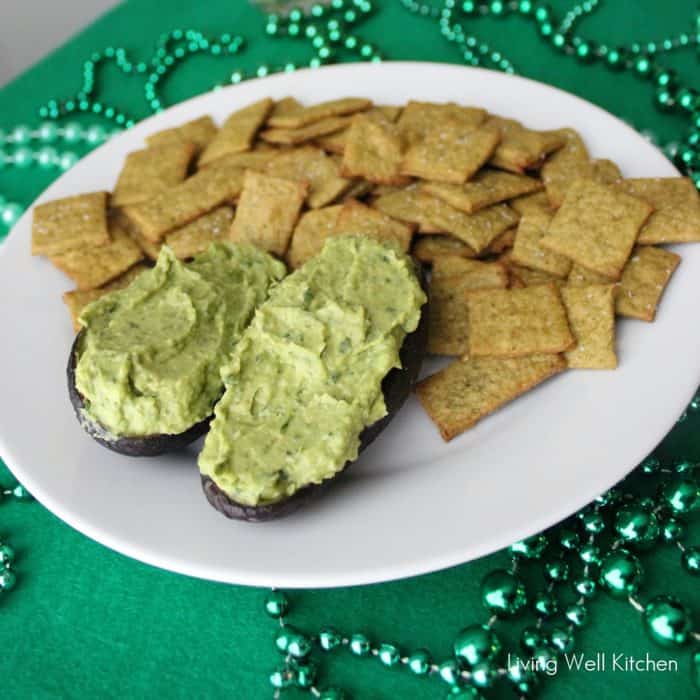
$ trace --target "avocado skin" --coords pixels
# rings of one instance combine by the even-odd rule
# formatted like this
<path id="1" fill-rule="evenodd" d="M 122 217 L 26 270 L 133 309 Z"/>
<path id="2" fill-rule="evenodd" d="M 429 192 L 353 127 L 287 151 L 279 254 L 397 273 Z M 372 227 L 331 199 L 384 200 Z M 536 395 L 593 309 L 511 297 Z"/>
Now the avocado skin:
<path id="1" fill-rule="evenodd" d="M 387 415 L 364 429 L 360 435 L 360 454 L 364 451 L 388 425 L 410 395 L 418 378 L 423 360 L 427 352 L 429 299 L 421 310 L 421 317 L 417 328 L 405 337 L 400 351 L 401 369 L 392 369 L 381 383 L 387 409 Z M 319 484 L 311 484 L 300 489 L 291 496 L 281 501 L 265 505 L 251 506 L 238 503 L 230 498 L 207 476 L 201 476 L 202 489 L 209 503 L 227 518 L 255 522 L 264 522 L 289 515 L 305 504 L 319 495 L 353 463 L 348 461 L 337 474 Z M 423 270 L 419 267 L 417 271 L 424 292 L 428 295 L 427 284 Z"/>
<path id="2" fill-rule="evenodd" d="M 195 424 L 182 433 L 176 434 L 160 434 L 148 436 L 110 436 L 108 431 L 86 418 L 83 413 L 84 405 L 84 399 L 78 390 L 75 383 L 75 373 L 77 352 L 85 330 L 81 330 L 76 337 L 71 349 L 67 369 L 67 378 L 69 397 L 79 423 L 88 434 L 101 445 L 113 451 L 126 456 L 135 457 L 151 457 L 181 449 L 198 439 L 207 432 L 212 417 L 207 418 Z"/>

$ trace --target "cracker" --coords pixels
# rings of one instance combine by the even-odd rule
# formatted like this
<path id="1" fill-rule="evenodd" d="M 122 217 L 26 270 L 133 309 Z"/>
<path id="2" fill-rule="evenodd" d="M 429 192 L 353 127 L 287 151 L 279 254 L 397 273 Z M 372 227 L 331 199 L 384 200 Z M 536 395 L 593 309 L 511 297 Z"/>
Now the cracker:
<path id="1" fill-rule="evenodd" d="M 281 153 L 268 162 L 264 170 L 266 174 L 299 182 L 306 182 L 309 186 L 307 198 L 308 205 L 312 208 L 322 207 L 338 198 L 342 194 L 351 186 L 352 182 L 340 176 L 339 168 L 334 161 L 318 148 L 307 146 L 300 148 L 293 149 Z"/>
<path id="2" fill-rule="evenodd" d="M 592 160 L 590 167 L 591 169 L 591 178 L 603 184 L 614 184 L 622 180 L 623 176 L 618 166 L 613 161 L 606 159 Z"/>
<path id="3" fill-rule="evenodd" d="M 139 246 L 147 258 L 154 262 L 156 262 L 159 256 L 163 243 L 161 242 L 153 242 L 143 236 L 138 229 L 134 227 L 131 223 L 121 218 L 119 219 L 124 229 Z"/>
<path id="4" fill-rule="evenodd" d="M 483 252 L 489 255 L 498 255 L 509 249 L 513 246 L 515 239 L 517 227 L 513 227 L 496 236 Z"/>
<path id="5" fill-rule="evenodd" d="M 273 106 L 273 99 L 265 98 L 235 112 L 228 117 L 216 135 L 202 153 L 199 160 L 200 165 L 204 165 L 229 154 L 249 150 L 258 131 L 264 122 Z"/>
<path id="6" fill-rule="evenodd" d="M 450 122 L 428 132 L 424 139 L 410 147 L 404 155 L 399 169 L 402 174 L 440 182 L 461 184 L 474 175 L 489 158 L 500 140 L 500 134 L 496 129 L 485 127 L 465 132 L 462 126 Z"/>
<path id="7" fill-rule="evenodd" d="M 213 242 L 227 239 L 233 216 L 232 207 L 222 206 L 198 218 L 186 225 L 167 234 L 164 243 L 172 249 L 178 259 L 190 258 L 201 252 L 206 251 Z"/>
<path id="8" fill-rule="evenodd" d="M 687 242 L 700 241 L 700 196 L 691 179 L 680 177 L 673 178 L 645 178 L 624 180 L 618 184 L 620 189 L 629 194 L 644 200 L 653 207 L 654 211 L 639 233 L 637 242 L 641 244 Z"/>
<path id="9" fill-rule="evenodd" d="M 680 256 L 670 251 L 650 246 L 638 246 L 634 251 L 623 272 L 617 296 L 616 308 L 617 314 L 646 321 L 654 321 L 658 305 L 672 274 L 680 262 Z"/>
<path id="10" fill-rule="evenodd" d="M 319 137 L 314 143 L 327 152 L 336 154 L 343 155 L 345 150 L 349 128 L 349 126 L 342 130 L 326 136 Z M 395 122 L 400 114 L 402 108 L 393 106 L 384 106 L 380 105 L 369 109 L 359 114 L 355 117 L 366 116 L 371 118 L 382 117 L 390 122 Z"/>
<path id="11" fill-rule="evenodd" d="M 333 234 L 342 205 L 334 205 L 314 210 L 308 211 L 301 216 L 294 230 L 286 259 L 291 268 L 296 269 L 321 252 L 327 238 Z"/>
<path id="12" fill-rule="evenodd" d="M 165 234 L 184 225 L 239 195 L 243 185 L 243 170 L 235 163 L 228 163 L 226 158 L 222 158 L 219 162 L 195 174 L 178 185 L 162 192 L 146 202 L 124 207 L 122 211 L 131 224 L 132 229 L 137 231 L 145 238 L 154 243 L 160 242 Z"/>
<path id="13" fill-rule="evenodd" d="M 563 129 L 559 132 L 565 139 L 564 145 L 548 158 L 542 167 L 540 172 L 551 206 L 556 208 L 560 206 L 571 183 L 578 179 L 588 177 L 592 174 L 592 167 L 587 149 L 581 137 L 572 129 Z"/>
<path id="14" fill-rule="evenodd" d="M 410 147 L 424 140 L 428 133 L 447 124 L 453 124 L 465 131 L 474 129 L 484 122 L 488 112 L 484 109 L 472 107 L 465 107 L 452 103 L 439 103 L 421 102 L 411 100 L 404 108 L 397 122 L 401 136 L 405 145 Z"/>
<path id="15" fill-rule="evenodd" d="M 515 358 L 472 358 L 457 360 L 439 372 L 420 382 L 416 390 L 419 400 L 431 419 L 439 429 L 444 440 L 448 441 L 474 425 L 482 418 L 552 376 L 564 370 L 567 364 L 560 355 L 550 354 Z"/>
<path id="16" fill-rule="evenodd" d="M 350 122 L 350 118 L 346 117 L 333 117 L 321 120 L 300 128 L 294 129 L 285 129 L 277 128 L 267 129 L 260 134 L 260 138 L 267 142 L 272 144 L 289 145 L 298 145 L 341 130 L 348 126 Z"/>
<path id="17" fill-rule="evenodd" d="M 86 305 L 112 291 L 125 288 L 142 272 L 150 268 L 147 266 L 139 263 L 132 267 L 121 275 L 102 287 L 88 290 L 72 290 L 64 293 L 62 298 L 68 308 L 74 329 L 77 333 L 82 327 L 79 321 L 79 316 Z"/>
<path id="18" fill-rule="evenodd" d="M 543 247 L 565 256 L 591 270 L 615 279 L 619 277 L 632 249 L 640 229 L 651 213 L 652 207 L 645 202 L 629 195 L 612 186 L 603 185 L 592 180 L 577 180 L 569 187 L 563 203 L 553 218 L 547 233 L 540 241 Z"/>
<path id="19" fill-rule="evenodd" d="M 363 204 L 355 200 L 349 200 L 343 204 L 336 225 L 333 235 L 362 235 L 382 241 L 391 240 L 396 241 L 404 252 L 409 250 L 414 228 L 409 225 L 391 218 L 377 210 Z"/>
<path id="20" fill-rule="evenodd" d="M 149 199 L 158 193 L 183 181 L 186 177 L 189 164 L 196 152 L 195 144 L 182 141 L 172 141 L 174 142 L 137 151 L 128 154 L 115 186 L 110 203 L 114 207 L 141 202 Z"/>
<path id="21" fill-rule="evenodd" d="M 374 187 L 373 183 L 368 182 L 359 178 L 358 180 L 352 181 L 350 186 L 337 201 L 343 202 L 352 199 L 360 199 L 372 191 Z"/>
<path id="22" fill-rule="evenodd" d="M 595 285 L 603 285 L 609 283 L 610 279 L 606 276 L 589 270 L 576 263 L 573 263 L 567 279 L 567 285 L 575 287 Z"/>
<path id="23" fill-rule="evenodd" d="M 58 255 L 72 250 L 105 245 L 110 242 L 106 212 L 108 192 L 94 192 L 51 201 L 35 207 L 33 213 L 31 255 Z"/>
<path id="24" fill-rule="evenodd" d="M 519 196 L 541 190 L 543 186 L 540 181 L 526 176 L 488 169 L 479 173 L 471 180 L 463 185 L 429 182 L 424 185 L 424 191 L 438 197 L 452 206 L 468 213 L 473 213 L 488 206 Z"/>
<path id="25" fill-rule="evenodd" d="M 493 166 L 517 173 L 539 166 L 546 156 L 564 145 L 565 139 L 561 132 L 551 131 L 537 131 L 526 128 L 519 121 L 492 116 L 486 122 L 500 129 L 501 141 L 492 156 L 490 162 Z"/>
<path id="26" fill-rule="evenodd" d="M 617 367 L 617 359 L 615 349 L 615 285 L 608 284 L 577 287 L 562 287 L 561 293 L 567 312 L 568 320 L 577 344 L 574 348 L 565 352 L 565 356 L 568 366 L 572 368 L 613 369 Z"/>
<path id="27" fill-rule="evenodd" d="M 274 158 L 280 154 L 280 150 L 276 148 L 268 147 L 268 144 L 262 144 L 264 148 L 256 146 L 251 150 L 233 154 L 226 155 L 223 159 L 215 160 L 200 167 L 199 170 L 210 168 L 225 163 L 230 166 L 260 171 L 264 170 L 265 166 Z"/>
<path id="28" fill-rule="evenodd" d="M 267 118 L 268 124 L 270 119 L 281 117 L 287 117 L 303 109 L 303 105 L 295 98 L 290 95 L 275 102 Z"/>
<path id="29" fill-rule="evenodd" d="M 175 143 L 193 143 L 196 148 L 196 152 L 199 153 L 208 146 L 218 132 L 218 128 L 210 116 L 207 115 L 188 122 L 180 126 L 163 130 L 146 137 L 146 142 L 149 148 L 152 147 L 168 145 Z"/>
<path id="30" fill-rule="evenodd" d="M 125 231 L 113 222 L 110 227 L 111 242 L 106 245 L 71 250 L 59 255 L 50 256 L 52 263 L 72 279 L 80 290 L 94 289 L 103 285 L 115 278 L 143 259 L 143 253 L 141 249 Z"/>
<path id="31" fill-rule="evenodd" d="M 520 216 L 506 204 L 497 204 L 470 215 L 456 209 L 445 203 L 438 200 L 430 214 L 430 219 L 439 230 L 450 234 L 469 244 L 474 250 L 478 254 L 485 250 L 496 237 L 517 223 Z"/>
<path id="32" fill-rule="evenodd" d="M 543 271 L 558 277 L 565 277 L 569 274 L 572 264 L 569 259 L 540 245 L 541 239 L 545 236 L 552 218 L 550 214 L 544 211 L 533 212 L 523 216 L 520 220 L 515 238 L 511 259 L 513 263 L 536 270 Z"/>
<path id="33" fill-rule="evenodd" d="M 553 212 L 553 211 L 546 193 L 541 191 L 535 193 L 518 197 L 509 201 L 509 205 L 517 212 L 522 215 L 532 211 L 538 211 Z"/>
<path id="34" fill-rule="evenodd" d="M 364 98 L 358 98 L 349 97 L 329 101 L 295 110 L 287 114 L 272 115 L 268 120 L 268 125 L 273 128 L 290 129 L 297 129 L 329 118 L 352 114 L 365 110 L 372 106 L 371 100 Z"/>
<path id="35" fill-rule="evenodd" d="M 469 319 L 469 349 L 472 356 L 488 356 L 513 357 L 538 353 L 558 353 L 569 349 L 575 342 L 568 323 L 565 309 L 556 285 L 551 283 L 521 289 L 495 290 L 481 290 L 470 292 L 467 296 Z"/>
<path id="36" fill-rule="evenodd" d="M 439 228 L 430 220 L 431 212 L 436 211 L 435 207 L 440 205 L 436 198 L 423 194 L 421 189 L 415 184 L 396 191 L 383 194 L 373 201 L 372 206 L 393 218 L 417 225 L 420 233 L 439 233 Z"/>
<path id="37" fill-rule="evenodd" d="M 412 255 L 418 260 L 425 263 L 433 263 L 435 260 L 444 255 L 456 255 L 466 258 L 473 258 L 475 254 L 472 248 L 467 244 L 454 237 L 445 235 L 431 235 L 429 236 L 419 237 L 413 246 Z"/>
<path id="38" fill-rule="evenodd" d="M 249 171 L 245 172 L 243 188 L 230 231 L 230 241 L 250 243 L 266 251 L 281 257 L 285 254 L 308 189 L 306 184 Z"/>
<path id="39" fill-rule="evenodd" d="M 395 185 L 405 184 L 408 180 L 399 173 L 402 157 L 401 142 L 397 126 L 384 117 L 361 115 L 354 117 L 346 136 L 342 169 L 343 176 L 352 177 L 361 177 L 368 181 L 380 184 Z"/>
<path id="40" fill-rule="evenodd" d="M 531 287 L 539 285 L 555 283 L 554 284 L 560 285 L 564 282 L 561 278 L 546 272 L 539 270 L 535 270 L 522 266 L 517 265 L 509 260 L 506 264 L 510 275 L 511 287 L 516 288 Z"/>
<path id="41" fill-rule="evenodd" d="M 463 283 L 463 289 L 498 288 L 506 288 L 508 284 L 508 273 L 506 267 L 499 262 L 487 262 L 469 259 L 455 255 L 444 255 L 436 258 L 433 263 L 433 280 L 446 277 L 455 278 Z"/>

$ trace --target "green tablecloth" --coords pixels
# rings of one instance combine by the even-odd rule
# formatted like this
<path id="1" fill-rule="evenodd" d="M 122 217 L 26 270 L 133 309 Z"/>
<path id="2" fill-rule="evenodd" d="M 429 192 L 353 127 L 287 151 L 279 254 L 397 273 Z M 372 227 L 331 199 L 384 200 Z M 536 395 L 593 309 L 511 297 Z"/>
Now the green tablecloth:
<path id="1" fill-rule="evenodd" d="M 13 698 L 271 697 L 267 674 L 279 659 L 271 643 L 274 626 L 261 610 L 262 591 L 200 581 L 151 568 L 114 553 L 76 533 L 38 505 L 9 502 L 0 508 L 0 536 L 9 538 L 17 550 L 19 586 L 0 600 L 0 674 L 3 696 Z M 50 98 L 71 95 L 79 88 L 82 61 L 94 50 L 110 45 L 133 49 L 136 60 L 147 57 L 158 34 L 180 26 L 214 34 L 228 31 L 246 36 L 249 47 L 237 58 L 196 57 L 186 62 L 165 84 L 164 94 L 167 105 L 204 90 L 236 68 L 309 58 L 305 42 L 265 38 L 261 12 L 241 1 L 141 0 L 119 6 L 0 92 L 0 129 L 36 121 L 36 107 Z M 440 658 L 448 657 L 452 638 L 462 625 L 486 619 L 477 597 L 481 575 L 507 561 L 502 553 L 451 570 L 400 582 L 350 589 L 292 593 L 294 623 L 313 630 L 328 622 L 346 631 L 365 630 L 376 638 L 393 640 L 409 648 L 425 644 Z M 475 32 L 511 57 L 520 73 L 571 90 L 667 140 L 684 136 L 685 123 L 678 117 L 662 115 L 653 108 L 650 87 L 631 76 L 608 72 L 602 67 L 585 67 L 543 45 L 531 24 L 515 17 L 502 20 L 487 18 L 474 23 Z M 665 652 L 644 638 L 640 621 L 629 605 L 599 595 L 591 606 L 591 623 L 579 637 L 578 647 L 590 653 L 601 652 L 679 659 L 676 673 L 566 672 L 544 682 L 541 698 L 635 697 L 639 699 L 683 698 L 692 693 L 688 672 L 689 649 Z M 585 21 L 584 34 L 613 44 L 650 39 L 689 28 L 694 1 L 616 0 Z M 386 0 L 356 32 L 379 46 L 387 58 L 459 62 L 458 52 L 440 38 L 436 23 L 410 15 L 397 3 Z M 375 662 L 352 659 L 342 653 L 324 658 L 323 677 L 349 690 L 353 697 L 370 699 L 443 697 L 445 690 L 440 681 L 415 679 L 405 672 L 384 670 Z M 678 595 L 700 615 L 699 582 L 680 572 L 677 549 L 661 547 L 645 559 L 648 571 L 644 594 L 666 592 Z M 102 78 L 105 97 L 137 116 L 146 116 L 142 82 L 107 68 Z M 34 169 L 21 175 L 8 171 L 0 174 L 0 190 L 9 199 L 28 204 L 57 174 Z M 663 443 L 658 454 L 700 459 L 699 418 L 689 418 Z M 668 59 L 689 80 L 697 63 L 690 49 Z M 514 697 L 509 689 L 501 687 L 493 697 Z M 339 541 L 336 556 L 342 556 L 343 543 Z"/>

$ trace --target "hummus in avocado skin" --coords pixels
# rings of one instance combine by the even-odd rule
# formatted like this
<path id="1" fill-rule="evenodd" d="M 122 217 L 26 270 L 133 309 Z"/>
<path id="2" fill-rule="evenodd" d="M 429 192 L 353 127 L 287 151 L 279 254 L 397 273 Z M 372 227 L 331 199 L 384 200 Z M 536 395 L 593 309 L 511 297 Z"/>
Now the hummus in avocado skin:
<path id="1" fill-rule="evenodd" d="M 215 416 L 199 459 L 199 469 L 235 502 L 251 506 L 282 501 L 304 486 L 331 478 L 349 461 L 357 458 L 361 430 L 387 414 L 381 385 L 386 373 L 400 365 L 399 353 L 405 334 L 417 328 L 421 307 L 426 300 L 409 258 L 397 249 L 364 237 L 330 237 L 321 253 L 283 281 L 259 309 L 221 372 L 227 389 L 215 409 Z"/>
<path id="2" fill-rule="evenodd" d="M 179 261 L 168 247 L 162 249 L 155 267 L 143 273 L 128 287 L 105 296 L 88 305 L 79 318 L 84 330 L 75 373 L 76 388 L 84 396 L 86 417 L 116 436 L 143 436 L 180 433 L 212 414 L 212 407 L 223 391 L 219 368 L 230 355 L 257 308 L 267 297 L 271 285 L 285 276 L 284 265 L 267 254 L 249 245 L 215 244 L 188 264 Z"/>

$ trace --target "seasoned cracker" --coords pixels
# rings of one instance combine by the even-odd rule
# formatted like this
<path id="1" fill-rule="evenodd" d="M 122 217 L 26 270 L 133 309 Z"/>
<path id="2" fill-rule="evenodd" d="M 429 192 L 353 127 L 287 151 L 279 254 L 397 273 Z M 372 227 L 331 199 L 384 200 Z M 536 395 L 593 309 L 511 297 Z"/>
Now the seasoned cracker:
<path id="1" fill-rule="evenodd" d="M 374 190 L 374 184 L 361 179 L 359 179 L 351 182 L 350 186 L 341 196 L 338 201 L 343 202 L 352 199 L 360 199 Z"/>
<path id="2" fill-rule="evenodd" d="M 228 206 L 222 206 L 198 218 L 181 228 L 175 230 L 166 235 L 164 243 L 172 249 L 178 259 L 190 258 L 201 252 L 206 251 L 213 242 L 227 239 L 233 216 L 233 209 Z"/>
<path id="3" fill-rule="evenodd" d="M 577 287 L 562 287 L 561 292 L 571 329 L 576 341 L 576 347 L 565 352 L 565 358 L 569 367 L 574 368 L 605 369 L 613 369 L 617 367 L 617 359 L 615 349 L 615 285 L 608 284 Z"/>
<path id="4" fill-rule="evenodd" d="M 300 128 L 292 129 L 270 128 L 260 133 L 260 138 L 269 143 L 283 145 L 296 145 L 317 139 L 319 137 L 328 135 L 346 128 L 350 122 L 350 118 L 346 117 L 332 117 L 330 118 L 321 120 Z"/>
<path id="5" fill-rule="evenodd" d="M 266 165 L 281 152 L 279 149 L 268 147 L 268 144 L 261 144 L 266 147 L 255 146 L 252 150 L 229 154 L 220 159 L 215 160 L 200 167 L 199 170 L 205 169 L 220 165 L 225 162 L 228 166 L 254 170 L 263 171 Z"/>
<path id="6" fill-rule="evenodd" d="M 396 220 L 378 211 L 355 200 L 349 200 L 343 204 L 336 225 L 333 235 L 361 235 L 380 240 L 392 240 L 398 243 L 403 251 L 409 250 L 413 232 L 412 226 Z"/>
<path id="7" fill-rule="evenodd" d="M 197 154 L 208 146 L 218 132 L 218 128 L 210 116 L 207 115 L 188 122 L 180 126 L 163 130 L 146 137 L 146 142 L 149 148 L 159 146 L 170 145 L 174 143 L 194 143 Z"/>
<path id="8" fill-rule="evenodd" d="M 486 169 L 477 174 L 473 179 L 462 185 L 432 182 L 426 183 L 423 188 L 425 192 L 436 196 L 452 206 L 467 213 L 473 213 L 488 206 L 519 196 L 541 190 L 543 186 L 540 181 L 526 176 L 494 170 Z"/>
<path id="9" fill-rule="evenodd" d="M 189 164 L 197 151 L 194 143 L 175 140 L 164 145 L 151 147 L 128 154 L 115 186 L 110 203 L 114 207 L 141 202 L 151 198 L 160 192 L 174 186 L 183 181 L 186 177 Z"/>
<path id="10" fill-rule="evenodd" d="M 230 240 L 237 242 L 247 242 L 280 257 L 284 256 L 308 190 L 307 184 L 261 174 L 250 170 L 245 172 L 243 188 L 230 231 Z"/>
<path id="11" fill-rule="evenodd" d="M 303 109 L 303 105 L 295 98 L 290 95 L 275 102 L 272 109 L 269 114 L 267 119 L 268 125 L 271 118 L 287 117 Z"/>
<path id="12" fill-rule="evenodd" d="M 566 139 L 564 145 L 548 158 L 542 167 L 540 172 L 551 206 L 558 208 L 562 203 L 569 187 L 576 179 L 590 177 L 592 173 L 592 167 L 588 152 L 582 138 L 572 129 L 563 129 L 558 132 Z"/>
<path id="13" fill-rule="evenodd" d="M 463 289 L 498 288 L 506 288 L 508 284 L 508 273 L 506 267 L 499 262 L 487 262 L 469 259 L 456 255 L 444 255 L 436 258 L 433 262 L 433 279 L 445 277 L 456 278 L 463 283 Z"/>
<path id="14" fill-rule="evenodd" d="M 591 180 L 576 180 L 569 188 L 562 204 L 552 220 L 546 236 L 540 240 L 541 245 L 545 248 L 567 257 L 590 270 L 607 276 L 611 279 L 618 279 L 633 247 L 640 229 L 651 213 L 652 207 L 642 200 L 626 194 L 615 187 L 601 184 Z"/>
<path id="15" fill-rule="evenodd" d="M 526 128 L 519 121 L 492 116 L 486 122 L 498 128 L 501 135 L 501 140 L 490 160 L 492 166 L 517 173 L 521 173 L 526 170 L 538 167 L 546 156 L 564 145 L 565 139 L 561 132 L 551 131 L 537 131 Z"/>
<path id="16" fill-rule="evenodd" d="M 538 353 L 559 353 L 571 348 L 575 341 L 568 324 L 566 313 L 557 285 L 551 283 L 519 289 L 497 290 L 482 290 L 471 292 L 467 296 L 469 319 L 469 350 L 471 356 L 488 356 L 513 357 Z"/>
<path id="17" fill-rule="evenodd" d="M 623 180 L 619 185 L 620 189 L 628 194 L 643 199 L 655 209 L 649 219 L 641 229 L 637 240 L 638 244 L 668 243 L 700 241 L 700 196 L 691 179 L 682 177 L 672 178 L 644 178 Z"/>
<path id="18" fill-rule="evenodd" d="M 78 290 L 88 290 L 100 287 L 123 273 L 144 258 L 143 254 L 140 248 L 125 231 L 116 224 L 112 223 L 110 227 L 111 242 L 106 245 L 87 248 L 74 249 L 61 254 L 50 256 L 52 263 L 72 279 L 76 283 Z"/>
<path id="19" fill-rule="evenodd" d="M 33 213 L 31 255 L 59 255 L 74 249 L 89 248 L 108 244 L 111 239 L 108 231 L 106 210 L 108 192 L 94 192 L 51 201 L 35 207 Z"/>
<path id="20" fill-rule="evenodd" d="M 620 282 L 617 296 L 616 309 L 618 314 L 646 321 L 653 321 L 661 298 L 669 281 L 671 276 L 680 262 L 681 258 L 673 252 L 651 246 L 638 246 L 634 250 L 632 255 L 624 269 Z"/>
<path id="21" fill-rule="evenodd" d="M 448 441 L 471 427 L 484 417 L 523 393 L 566 368 L 566 361 L 558 354 L 546 354 L 515 358 L 498 358 L 488 357 L 457 360 L 444 369 L 419 383 L 416 392 L 423 407 L 439 429 L 444 440 Z"/>
<path id="22" fill-rule="evenodd" d="M 229 154 L 249 150 L 258 131 L 264 122 L 273 106 L 273 99 L 265 98 L 235 112 L 228 117 L 216 135 L 202 153 L 199 160 L 200 165 L 204 165 Z"/>
<path id="23" fill-rule="evenodd" d="M 413 257 L 422 262 L 430 264 L 440 257 L 446 255 L 456 255 L 466 258 L 471 258 L 475 257 L 475 253 L 469 245 L 458 239 L 451 236 L 443 235 L 431 235 L 419 237 L 413 245 L 412 253 Z"/>
<path id="24" fill-rule="evenodd" d="M 162 192 L 146 202 L 124 207 L 122 211 L 130 223 L 130 231 L 135 231 L 153 243 L 159 243 L 165 234 L 174 229 L 182 226 L 226 202 L 231 201 L 240 194 L 243 184 L 243 171 L 235 162 L 229 164 L 226 158 L 222 158 L 219 162 L 195 174 L 178 185 Z"/>
<path id="25" fill-rule="evenodd" d="M 445 125 L 455 125 L 465 131 L 474 129 L 484 122 L 488 112 L 484 109 L 472 107 L 465 107 L 452 103 L 439 103 L 421 102 L 411 100 L 404 108 L 397 122 L 399 130 L 405 145 L 410 147 L 424 140 L 428 133 Z"/>
<path id="26" fill-rule="evenodd" d="M 619 168 L 613 161 L 606 159 L 599 159 L 591 161 L 591 178 L 603 184 L 614 184 L 619 182 L 623 177 Z"/>
<path id="27" fill-rule="evenodd" d="M 473 176 L 490 157 L 500 140 L 500 134 L 496 129 L 487 127 L 466 131 L 459 125 L 448 123 L 428 132 L 424 139 L 410 147 L 404 155 L 399 168 L 402 174 L 440 182 L 461 184 Z"/>
<path id="28" fill-rule="evenodd" d="M 392 217 L 418 226 L 418 231 L 422 233 L 438 233 L 440 229 L 429 218 L 439 204 L 439 200 L 423 193 L 421 188 L 414 184 L 399 190 L 380 195 L 372 204 L 373 207 Z"/>
<path id="29" fill-rule="evenodd" d="M 352 114 L 368 109 L 372 106 L 371 100 L 364 98 L 354 98 L 350 97 L 333 100 L 295 110 L 287 114 L 273 115 L 267 120 L 270 127 L 284 129 L 297 129 L 329 118 Z"/>
<path id="30" fill-rule="evenodd" d="M 569 274 L 572 264 L 569 259 L 540 245 L 540 241 L 546 234 L 552 218 L 549 213 L 542 211 L 537 212 L 533 211 L 520 219 L 516 234 L 511 257 L 512 262 L 518 265 L 545 272 L 558 277 L 565 277 Z"/>
<path id="31" fill-rule="evenodd" d="M 541 191 L 535 193 L 518 197 L 513 199 L 508 202 L 513 209 L 521 215 L 524 215 L 529 212 L 533 211 L 542 212 L 540 211 L 554 213 L 546 193 Z"/>
<path id="32" fill-rule="evenodd" d="M 514 243 L 517 230 L 517 227 L 513 227 L 496 236 L 483 252 L 484 254 L 491 255 L 499 255 L 507 250 L 511 249 Z"/>
<path id="33" fill-rule="evenodd" d="M 345 150 L 347 138 L 349 131 L 349 126 L 341 130 L 326 136 L 322 136 L 315 140 L 316 145 L 330 153 L 343 155 Z M 380 105 L 357 114 L 355 118 L 362 116 L 383 119 L 384 121 L 395 122 L 401 112 L 401 108 L 393 106 L 384 106 Z"/>
<path id="34" fill-rule="evenodd" d="M 308 211 L 301 216 L 294 230 L 286 259 L 291 268 L 296 269 L 321 252 L 327 238 L 333 234 L 342 205 L 334 205 L 314 210 Z"/>
<path id="35" fill-rule="evenodd" d="M 268 162 L 264 170 L 266 174 L 295 181 L 308 183 L 309 187 L 307 198 L 308 205 L 312 208 L 322 207 L 333 201 L 350 188 L 353 182 L 340 176 L 340 168 L 322 150 L 309 146 L 289 150 L 281 153 Z"/>
<path id="36" fill-rule="evenodd" d="M 595 285 L 602 285 L 610 283 L 610 279 L 606 276 L 589 270 L 576 263 L 573 263 L 567 279 L 566 285 L 576 287 Z"/>
<path id="37" fill-rule="evenodd" d="M 566 282 L 562 278 L 540 270 L 534 270 L 523 266 L 517 265 L 510 260 L 506 261 L 501 261 L 506 265 L 509 272 L 511 287 L 516 288 L 531 287 L 546 284 L 555 284 L 560 285 Z"/>

